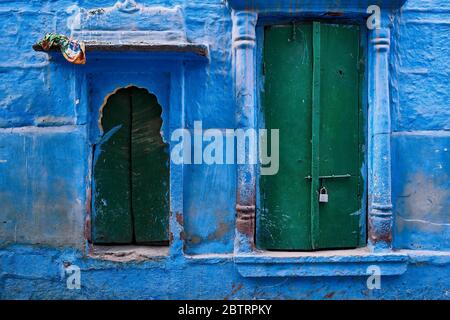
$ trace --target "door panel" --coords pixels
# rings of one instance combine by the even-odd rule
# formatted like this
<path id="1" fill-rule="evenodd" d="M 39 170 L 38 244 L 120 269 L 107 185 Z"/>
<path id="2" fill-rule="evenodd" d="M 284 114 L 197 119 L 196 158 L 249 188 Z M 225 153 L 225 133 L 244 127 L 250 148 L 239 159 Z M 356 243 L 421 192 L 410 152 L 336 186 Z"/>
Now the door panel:
<path id="1" fill-rule="evenodd" d="M 102 123 L 104 134 L 100 143 L 96 145 L 94 159 L 93 207 L 92 238 L 94 243 L 116 244 L 131 243 L 133 236 L 131 209 L 130 179 L 129 175 L 130 169 L 129 157 L 130 153 L 130 123 L 131 113 L 130 96 L 126 90 L 120 90 L 110 97 L 103 109 Z"/>
<path id="2" fill-rule="evenodd" d="M 275 176 L 260 176 L 261 211 L 257 223 L 257 246 L 262 249 L 289 250 L 307 250 L 333 248 L 348 248 L 358 246 L 360 234 L 359 225 L 361 210 L 361 193 L 360 189 L 362 164 L 360 153 L 362 149 L 362 133 L 360 97 L 360 77 L 358 66 L 360 59 L 360 31 L 358 26 L 329 24 L 314 22 L 288 26 L 274 26 L 265 28 L 264 41 L 264 92 L 262 98 L 265 127 L 269 129 L 280 129 L 280 170 Z M 318 192 L 322 186 L 327 188 L 329 199 L 327 203 L 319 203 Z"/>
<path id="3" fill-rule="evenodd" d="M 359 30 L 358 26 L 321 24 L 321 67 L 320 128 L 320 175 L 345 174 L 357 175 L 360 171 L 359 154 L 359 89 L 359 75 L 358 71 L 359 53 Z"/>
<path id="4" fill-rule="evenodd" d="M 360 114 L 359 95 L 360 90 L 358 66 L 360 45 L 359 40 L 359 26 L 349 25 L 321 24 L 321 78 L 319 152 L 320 156 L 319 167 L 319 176 L 342 175 L 350 174 L 349 178 L 342 178 L 320 179 L 319 184 L 327 187 L 329 198 L 329 203 L 320 203 L 318 215 L 320 235 L 318 237 L 318 248 L 343 248 L 356 247 L 359 242 L 360 231 L 358 227 L 360 217 L 359 178 L 361 167 L 359 152 L 359 140 L 361 132 L 359 125 Z"/>
<path id="5" fill-rule="evenodd" d="M 161 108 L 155 96 L 150 94 L 144 89 L 132 87 L 118 91 L 109 98 L 103 110 L 102 124 L 104 132 L 102 139 L 95 149 L 94 163 L 93 202 L 93 223 L 92 242 L 102 244 L 160 243 L 168 241 L 169 197 L 169 159 L 167 145 L 163 143 L 160 132 L 162 122 L 161 117 Z"/>
<path id="6" fill-rule="evenodd" d="M 311 44 L 312 30 L 311 25 L 295 25 L 295 30 L 290 26 L 274 26 L 265 30 L 265 40 L 266 44 L 264 53 L 265 69 L 265 87 L 264 102 L 265 124 L 266 128 L 280 129 L 280 163 L 279 172 L 272 176 L 261 176 L 260 184 L 262 197 L 262 208 L 257 226 L 259 240 L 258 244 L 260 248 L 269 249 L 282 249 L 311 248 L 310 223 L 310 182 L 304 178 L 310 174 L 311 162 L 311 113 L 312 49 Z"/>
<path id="7" fill-rule="evenodd" d="M 134 88 L 132 92 L 132 129 L 131 162 L 132 207 L 134 219 L 134 226 L 136 243 L 143 243 L 168 241 L 169 183 L 169 165 L 168 146 L 163 143 L 160 132 L 162 123 L 161 114 L 162 110 L 155 97 L 143 89 Z"/>

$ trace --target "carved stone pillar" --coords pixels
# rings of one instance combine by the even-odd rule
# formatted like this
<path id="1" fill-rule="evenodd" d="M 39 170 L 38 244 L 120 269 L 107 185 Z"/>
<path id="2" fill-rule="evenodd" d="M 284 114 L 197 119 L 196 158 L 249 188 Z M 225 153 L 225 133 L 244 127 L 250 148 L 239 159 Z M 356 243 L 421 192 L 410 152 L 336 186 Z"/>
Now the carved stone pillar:
<path id="1" fill-rule="evenodd" d="M 370 34 L 369 53 L 370 63 L 369 74 L 369 193 L 368 238 L 370 249 L 376 250 L 390 249 L 392 244 L 392 222 L 391 177 L 391 130 L 390 107 L 389 80 L 389 64 L 390 33 L 388 28 L 373 29 Z"/>
<path id="2" fill-rule="evenodd" d="M 256 41 L 255 30 L 257 19 L 257 13 L 250 11 L 237 11 L 233 10 L 232 14 L 233 28 L 232 32 L 233 50 L 233 63 L 235 91 L 236 115 L 236 127 L 244 130 L 256 128 L 256 81 L 255 62 Z M 254 246 L 255 231 L 256 189 L 256 165 L 247 163 L 243 164 L 237 164 L 237 189 L 236 212 L 236 227 L 235 252 L 249 252 L 253 250 Z M 248 154 L 249 148 L 247 145 L 244 150 Z"/>

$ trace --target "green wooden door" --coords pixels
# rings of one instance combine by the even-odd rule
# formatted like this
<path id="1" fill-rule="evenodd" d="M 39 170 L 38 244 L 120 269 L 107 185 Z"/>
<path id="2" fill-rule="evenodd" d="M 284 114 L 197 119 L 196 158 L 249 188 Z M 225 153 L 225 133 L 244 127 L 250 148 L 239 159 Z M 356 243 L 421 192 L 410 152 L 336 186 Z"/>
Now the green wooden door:
<path id="1" fill-rule="evenodd" d="M 149 95 L 145 89 L 134 89 L 132 96 L 132 113 L 131 172 L 132 204 L 135 238 L 137 243 L 148 243 L 168 240 L 169 196 L 169 165 L 168 146 L 162 142 L 160 131 L 162 123 L 161 115 L 162 111 L 154 95 Z"/>
<path id="2" fill-rule="evenodd" d="M 257 226 L 257 244 L 259 248 L 279 250 L 308 250 L 330 248 L 349 248 L 358 246 L 360 234 L 359 225 L 361 210 L 361 181 L 362 121 L 360 101 L 361 77 L 358 66 L 360 59 L 360 35 L 359 26 L 327 24 L 315 22 L 289 26 L 273 26 L 265 28 L 264 43 L 264 62 L 265 84 L 263 98 L 263 108 L 265 127 L 269 129 L 280 129 L 280 167 L 278 173 L 272 176 L 260 176 L 261 208 Z M 327 189 L 329 199 L 328 203 L 320 203 L 318 191 L 323 187 Z"/>
<path id="3" fill-rule="evenodd" d="M 130 134 L 131 130 L 130 123 L 131 114 L 130 97 L 128 92 L 120 89 L 116 94 L 112 95 L 103 109 L 102 126 L 105 133 L 100 141 L 95 147 L 94 159 L 93 200 L 93 211 L 92 238 L 95 243 L 130 243 L 133 239 L 131 208 L 130 167 L 129 157 L 130 153 Z"/>
<path id="4" fill-rule="evenodd" d="M 147 243 L 160 243 L 168 240 L 169 184 L 169 159 L 167 145 L 162 142 L 160 131 L 162 122 L 161 117 L 161 108 L 157 102 L 156 97 L 145 90 L 134 87 L 120 90 L 109 98 L 103 110 L 102 125 L 105 132 L 100 142 L 95 148 L 94 163 L 93 200 L 93 219 L 92 238 L 94 243 L 114 244 Z"/>

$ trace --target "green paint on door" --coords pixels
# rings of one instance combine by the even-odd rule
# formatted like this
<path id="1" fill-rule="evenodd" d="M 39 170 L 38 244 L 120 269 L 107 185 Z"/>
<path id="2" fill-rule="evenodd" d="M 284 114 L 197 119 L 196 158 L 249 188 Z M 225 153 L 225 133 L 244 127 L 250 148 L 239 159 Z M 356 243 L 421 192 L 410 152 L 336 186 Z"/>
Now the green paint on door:
<path id="1" fill-rule="evenodd" d="M 93 204 L 94 213 L 93 218 L 93 241 L 97 243 L 129 243 L 133 240 L 131 206 L 131 195 L 129 174 L 130 170 L 129 156 L 130 152 L 130 119 L 131 115 L 130 98 L 128 92 L 121 90 L 109 98 L 108 102 L 103 111 L 102 125 L 105 133 L 95 149 L 94 167 Z"/>
<path id="2" fill-rule="evenodd" d="M 144 89 L 132 87 L 119 90 L 109 98 L 103 110 L 102 125 L 105 133 L 95 151 L 94 170 L 93 231 L 93 242 L 106 244 L 155 243 L 162 243 L 168 241 L 169 183 L 169 159 L 167 145 L 163 143 L 160 133 L 162 123 L 161 116 L 161 108 L 155 96 L 150 94 Z"/>
<path id="3" fill-rule="evenodd" d="M 361 79 L 358 66 L 360 59 L 360 31 L 357 25 L 342 25 L 315 22 L 286 26 L 266 26 L 264 37 L 265 88 L 263 96 L 263 110 L 266 129 L 280 129 L 280 168 L 278 174 L 271 176 L 261 176 L 260 182 L 261 198 L 261 208 L 257 228 L 257 244 L 260 249 L 287 250 L 309 250 L 331 248 L 350 248 L 358 246 L 360 234 L 359 225 L 361 210 L 360 172 L 362 165 L 361 108 L 360 101 Z M 319 190 L 323 187 L 327 189 L 329 200 L 325 203 L 319 202 Z"/>
<path id="4" fill-rule="evenodd" d="M 162 124 L 161 109 L 154 95 L 149 95 L 145 89 L 135 89 L 132 98 L 132 117 L 131 170 L 132 204 L 134 219 L 135 238 L 137 243 L 164 241 L 168 240 L 169 184 L 169 165 L 168 146 L 161 140 L 160 129 Z"/>

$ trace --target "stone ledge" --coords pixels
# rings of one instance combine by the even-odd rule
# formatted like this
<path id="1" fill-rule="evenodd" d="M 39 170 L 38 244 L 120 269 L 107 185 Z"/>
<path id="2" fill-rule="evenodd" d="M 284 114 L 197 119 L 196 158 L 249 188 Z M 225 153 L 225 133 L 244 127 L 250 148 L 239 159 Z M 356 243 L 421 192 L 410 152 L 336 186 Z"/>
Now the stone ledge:
<path id="1" fill-rule="evenodd" d="M 178 43 L 177 44 L 165 43 L 122 43 L 120 44 L 104 42 L 87 42 L 85 44 L 86 52 L 142 52 L 165 53 L 180 53 L 191 54 L 195 57 L 202 58 L 207 58 L 209 54 L 208 46 L 204 44 Z M 45 52 L 41 46 L 36 44 L 32 46 L 35 51 Z M 49 52 L 59 51 L 59 48 L 52 48 Z M 189 59 L 189 56 L 185 57 Z"/>
<path id="2" fill-rule="evenodd" d="M 374 253 L 370 252 L 366 247 L 362 249 L 325 251 L 315 252 L 273 252 L 261 251 L 254 254 L 246 254 L 235 256 L 234 259 L 240 274 L 245 277 L 303 277 L 326 276 L 367 276 L 371 274 L 368 270 L 368 267 L 373 265 L 381 268 L 381 276 L 391 276 L 400 275 L 406 272 L 408 263 L 408 255 L 402 252 Z"/>
<path id="3" fill-rule="evenodd" d="M 254 0 L 250 2 L 246 0 L 227 0 L 228 5 L 235 10 L 254 10 L 261 13 L 272 12 L 289 12 L 290 14 L 298 12 L 302 13 L 318 11 L 335 13 L 336 14 L 347 12 L 360 12 L 365 14 L 368 6 L 373 5 L 377 5 L 384 9 L 399 9 L 407 0 L 344 0 L 338 1 L 326 0 L 304 1 L 300 0 L 293 5 L 291 0 Z"/>
<path id="4" fill-rule="evenodd" d="M 370 265 L 378 266 L 381 270 L 381 276 L 393 276 L 400 275 L 406 272 L 408 264 L 421 264 L 444 265 L 450 264 L 450 252 L 446 251 L 435 251 L 401 250 L 397 251 L 374 253 L 365 248 L 351 250 L 339 250 L 312 252 L 277 252 L 259 251 L 253 254 L 245 254 L 234 256 L 234 260 L 241 275 L 245 277 L 301 277 L 324 276 L 367 276 L 371 274 L 366 270 Z"/>
<path id="5" fill-rule="evenodd" d="M 91 245 L 89 255 L 90 258 L 115 262 L 134 262 L 152 260 L 156 258 L 164 258 L 169 256 L 169 248 L 166 246 L 145 246 L 125 245 L 119 246 Z"/>

